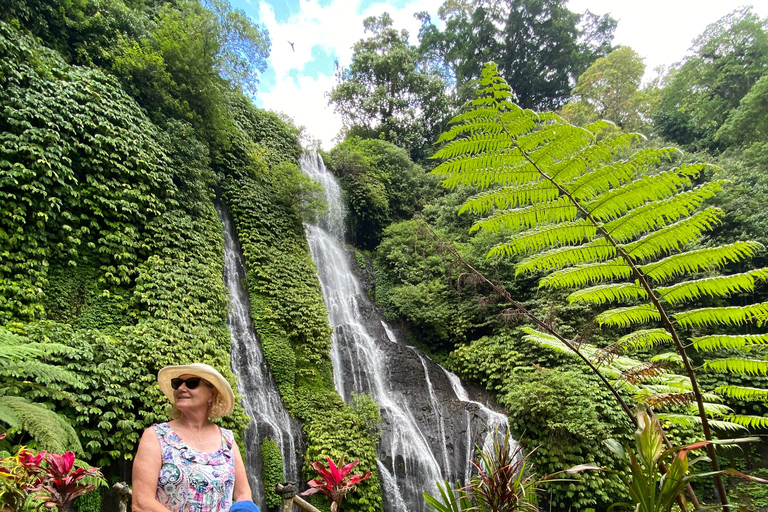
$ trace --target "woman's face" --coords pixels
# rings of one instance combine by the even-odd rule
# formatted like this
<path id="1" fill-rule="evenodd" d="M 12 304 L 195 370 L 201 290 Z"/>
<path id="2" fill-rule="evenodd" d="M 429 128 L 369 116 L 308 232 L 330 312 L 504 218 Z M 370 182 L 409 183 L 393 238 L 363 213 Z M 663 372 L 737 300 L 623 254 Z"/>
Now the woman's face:
<path id="1" fill-rule="evenodd" d="M 176 408 L 181 412 L 188 411 L 207 410 L 209 404 L 215 397 L 215 388 L 209 386 L 205 380 L 202 380 L 198 386 L 194 389 L 187 388 L 186 383 L 181 385 L 179 388 L 173 391 L 174 400 Z M 184 380 L 198 376 L 192 374 L 184 374 L 179 377 Z"/>

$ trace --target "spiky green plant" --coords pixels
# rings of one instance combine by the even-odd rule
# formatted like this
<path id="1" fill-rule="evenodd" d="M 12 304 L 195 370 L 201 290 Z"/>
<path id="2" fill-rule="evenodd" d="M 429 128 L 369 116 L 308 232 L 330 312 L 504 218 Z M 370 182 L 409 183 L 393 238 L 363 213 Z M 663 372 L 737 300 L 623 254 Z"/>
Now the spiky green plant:
<path id="1" fill-rule="evenodd" d="M 764 323 L 768 317 L 768 302 L 745 307 L 692 307 L 701 297 L 722 298 L 753 290 L 756 281 L 767 278 L 765 269 L 725 276 L 714 274 L 728 264 L 751 258 L 762 245 L 747 241 L 716 247 L 701 248 L 702 234 L 722 221 L 722 210 L 704 205 L 724 184 L 718 181 L 697 185 L 705 164 L 683 164 L 668 170 L 658 170 L 660 165 L 674 162 L 680 152 L 671 148 L 636 148 L 642 136 L 605 130 L 610 124 L 600 121 L 585 127 L 574 127 L 555 114 L 524 110 L 514 103 L 512 93 L 491 62 L 483 71 L 478 96 L 439 139 L 443 144 L 433 157 L 444 160 L 433 172 L 443 178 L 445 187 L 470 186 L 480 190 L 459 211 L 486 215 L 471 228 L 511 233 L 507 241 L 493 248 L 487 256 L 522 257 L 516 274 L 545 273 L 538 286 L 553 289 L 575 289 L 568 301 L 617 306 L 602 312 L 596 319 L 600 325 L 639 329 L 603 351 L 566 340 L 542 321 L 527 330 L 528 339 L 557 348 L 574 349 L 601 373 L 617 376 L 634 391 L 658 398 L 660 404 L 692 404 L 696 415 L 666 415 L 667 420 L 700 424 L 706 440 L 712 440 L 711 415 L 744 425 L 763 425 L 766 418 L 737 416 L 716 402 L 717 395 L 761 399 L 767 391 L 723 386 L 705 395 L 698 382 L 685 346 L 691 345 L 700 350 L 764 343 L 765 336 L 701 336 L 684 339 L 683 333 L 702 329 Z M 744 358 L 707 361 L 706 367 L 714 371 L 754 374 L 768 374 L 768 362 Z M 675 352 L 645 364 L 617 355 L 627 349 L 661 344 L 674 345 Z M 664 368 L 676 363 L 683 366 L 685 377 L 675 376 Z M 719 472 L 714 478 L 723 504 L 728 505 Z M 713 445 L 707 445 L 714 472 L 720 471 Z M 639 384 L 666 385 L 666 393 L 657 393 Z"/>
<path id="2" fill-rule="evenodd" d="M 22 395 L 32 394 L 46 396 L 55 394 L 57 398 L 69 398 L 45 388 L 50 382 L 62 382 L 74 387 L 79 385 L 76 375 L 58 366 L 45 362 L 45 358 L 52 354 L 70 353 L 71 349 L 62 345 L 50 343 L 32 343 L 4 328 L 0 328 L 0 431 L 22 431 L 27 433 L 38 443 L 41 448 L 60 453 L 71 449 L 81 453 L 82 448 L 76 433 L 67 420 L 49 408 Z"/>

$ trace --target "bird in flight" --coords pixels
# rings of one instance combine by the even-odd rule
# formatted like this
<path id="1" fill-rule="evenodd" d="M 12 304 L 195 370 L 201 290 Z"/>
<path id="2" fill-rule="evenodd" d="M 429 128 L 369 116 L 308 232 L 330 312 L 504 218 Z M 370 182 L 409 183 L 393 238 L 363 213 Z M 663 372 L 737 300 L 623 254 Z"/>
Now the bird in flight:
<path id="1" fill-rule="evenodd" d="M 288 42 L 290 45 L 293 51 L 295 52 L 294 42 L 288 41 Z"/>

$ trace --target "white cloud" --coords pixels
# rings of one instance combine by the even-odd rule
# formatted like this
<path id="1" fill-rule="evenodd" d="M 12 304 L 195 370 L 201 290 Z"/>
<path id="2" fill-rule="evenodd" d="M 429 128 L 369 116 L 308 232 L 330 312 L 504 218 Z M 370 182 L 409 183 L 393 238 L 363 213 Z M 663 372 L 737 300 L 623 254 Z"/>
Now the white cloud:
<path id="1" fill-rule="evenodd" d="M 408 30 L 412 43 L 417 43 L 419 23 L 413 16 L 414 12 L 427 11 L 434 17 L 443 0 L 415 0 L 399 8 L 381 3 L 374 4 L 358 15 L 361 0 L 333 0 L 328 6 L 320 6 L 319 0 L 300 0 L 300 10 L 284 22 L 277 22 L 273 8 L 264 0 L 258 2 L 259 22 L 267 26 L 272 42 L 270 64 L 276 74 L 276 85 L 267 91 L 263 88 L 258 97 L 265 108 L 288 114 L 300 125 L 304 125 L 313 137 L 321 140 L 324 149 L 330 149 L 342 125 L 341 120 L 328 105 L 326 95 L 336 83 L 331 70 L 315 78 L 301 75 L 305 65 L 313 60 L 312 49 L 317 44 L 329 55 L 335 55 L 342 67 L 350 63 L 354 43 L 364 37 L 363 20 L 369 16 L 377 16 L 386 10 L 393 18 L 395 28 Z M 611 13 L 619 22 L 614 43 L 631 46 L 644 57 L 648 72 L 658 65 L 669 65 L 683 59 L 691 45 L 691 41 L 709 25 L 740 6 L 744 0 L 646 0 L 642 3 L 631 0 L 569 0 L 568 7 L 578 13 L 588 9 L 598 14 Z M 768 0 L 759 0 L 754 10 L 763 17 L 768 16 Z M 291 73 L 300 75 L 297 83 Z M 295 52 L 287 42 L 294 42 Z"/>
<path id="2" fill-rule="evenodd" d="M 277 22 L 273 8 L 264 1 L 259 2 L 259 22 L 268 29 L 272 43 L 270 65 L 276 74 L 276 85 L 270 89 L 259 93 L 259 99 L 266 109 L 287 113 L 299 125 L 304 125 L 312 136 L 321 140 L 324 148 L 329 150 L 342 126 L 341 120 L 327 104 L 325 93 L 329 92 L 336 83 L 331 69 L 327 75 L 320 75 L 316 78 L 304 76 L 299 78 L 298 85 L 292 74 L 301 73 L 305 65 L 313 60 L 312 48 L 318 44 L 328 55 L 335 55 L 342 67 L 351 61 L 353 44 L 364 37 L 363 20 L 369 16 L 377 16 L 386 11 L 394 19 L 394 28 L 408 30 L 412 43 L 416 43 L 420 22 L 413 17 L 415 12 L 428 11 L 434 15 L 443 0 L 416 0 L 401 8 L 380 4 L 374 4 L 358 15 L 360 0 L 333 0 L 328 6 L 320 6 L 318 0 L 300 0 L 300 11 L 284 22 Z M 290 46 L 289 41 L 294 43 L 294 50 Z"/>

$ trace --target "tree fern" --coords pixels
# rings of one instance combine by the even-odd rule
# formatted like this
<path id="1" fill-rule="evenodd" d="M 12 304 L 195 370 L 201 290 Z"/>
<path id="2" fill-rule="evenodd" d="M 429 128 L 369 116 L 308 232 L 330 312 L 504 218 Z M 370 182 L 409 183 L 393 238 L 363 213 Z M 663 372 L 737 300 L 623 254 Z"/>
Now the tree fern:
<path id="1" fill-rule="evenodd" d="M 81 385 L 75 374 L 58 366 L 47 363 L 41 360 L 52 354 L 71 354 L 72 349 L 60 344 L 30 343 L 24 338 L 14 334 L 4 328 L 0 328 L 0 417 L 0 427 L 5 426 L 5 430 L 27 432 L 44 449 L 61 453 L 68 450 L 83 451 L 75 431 L 67 420 L 44 405 L 17 395 L 37 390 L 37 394 L 45 390 L 45 386 L 53 382 L 64 382 L 76 388 Z M 59 398 L 70 398 L 60 394 Z"/>
<path id="2" fill-rule="evenodd" d="M 673 163 L 679 152 L 674 149 L 632 149 L 642 135 L 610 135 L 604 122 L 576 128 L 553 113 L 538 113 L 520 108 L 492 63 L 484 69 L 478 96 L 440 140 L 443 144 L 433 157 L 443 160 L 433 172 L 443 178 L 445 186 L 469 185 L 481 190 L 461 209 L 488 215 L 472 228 L 507 233 L 510 237 L 490 251 L 488 257 L 524 256 L 516 273 L 546 272 L 539 286 L 555 288 L 578 288 L 568 300 L 615 305 L 595 318 L 600 325 L 626 328 L 644 326 L 635 336 L 636 346 L 664 342 L 673 345 L 690 387 L 666 396 L 667 402 L 692 403 L 699 415 L 695 417 L 667 415 L 667 420 L 700 424 L 706 440 L 712 439 L 711 426 L 733 429 L 742 425 L 716 419 L 729 411 L 707 400 L 699 385 L 685 348 L 696 341 L 684 342 L 680 329 L 768 323 L 768 304 L 681 309 L 703 297 L 723 299 L 752 290 L 756 279 L 763 279 L 765 270 L 729 276 L 700 275 L 752 257 L 761 245 L 750 241 L 703 249 L 691 247 L 703 240 L 703 234 L 721 223 L 724 211 L 703 203 L 723 186 L 720 182 L 697 185 L 705 164 L 682 165 L 658 172 L 655 165 Z M 708 361 L 704 367 L 714 371 L 757 374 L 768 373 L 768 362 L 733 358 Z M 526 332 L 530 340 L 556 348 L 573 349 L 574 345 L 553 334 L 546 323 L 539 322 L 539 329 Z M 618 374 L 621 359 L 582 344 L 577 348 L 582 358 L 611 362 L 599 368 L 607 374 Z M 710 444 L 708 450 L 715 473 L 719 471 L 716 453 Z M 715 476 L 719 494 L 727 505 L 721 478 Z M 655 370 L 652 361 L 645 370 L 650 376 Z M 701 348 L 716 341 L 699 341 Z"/>

